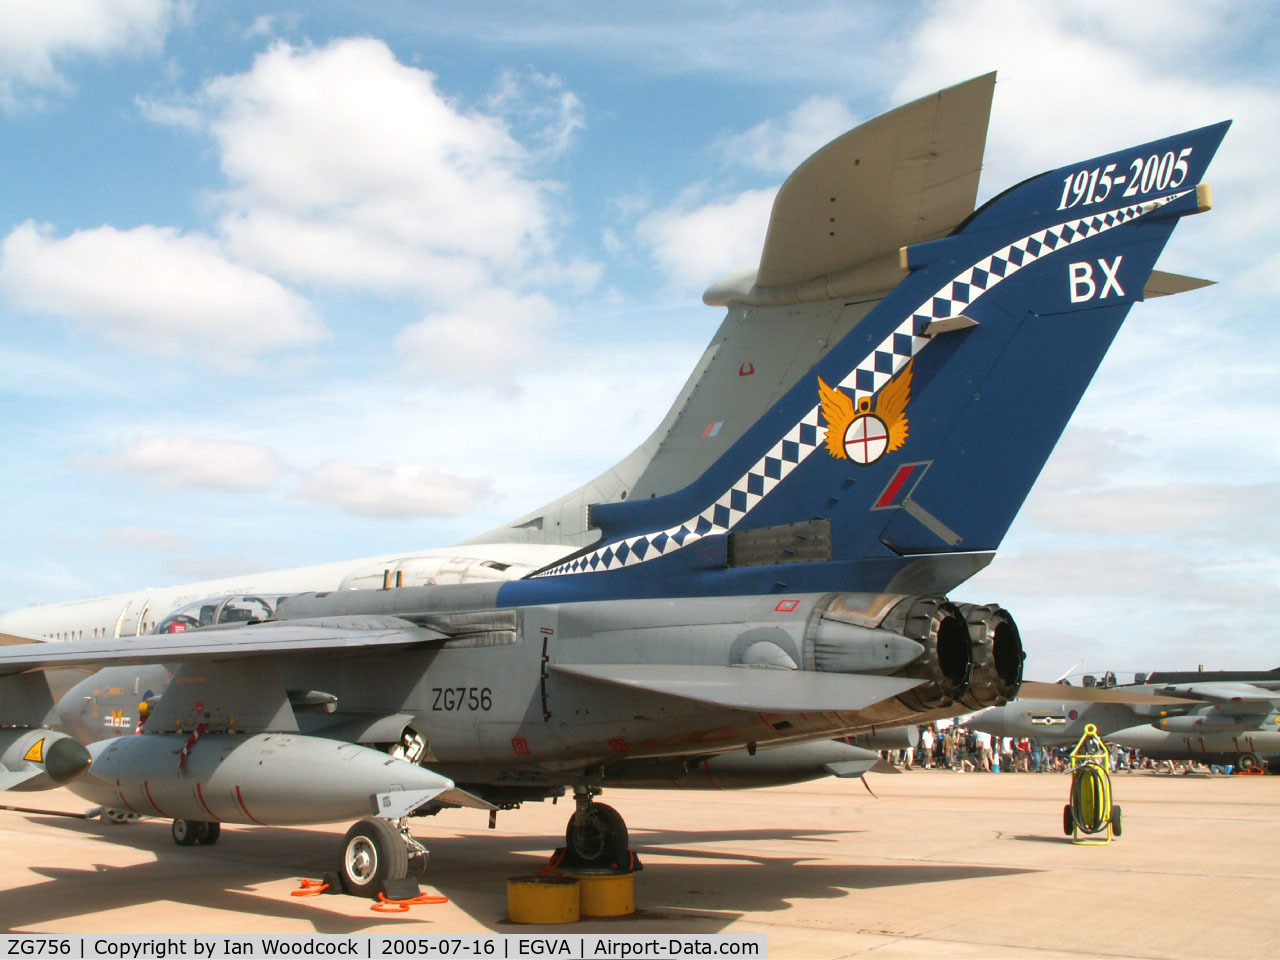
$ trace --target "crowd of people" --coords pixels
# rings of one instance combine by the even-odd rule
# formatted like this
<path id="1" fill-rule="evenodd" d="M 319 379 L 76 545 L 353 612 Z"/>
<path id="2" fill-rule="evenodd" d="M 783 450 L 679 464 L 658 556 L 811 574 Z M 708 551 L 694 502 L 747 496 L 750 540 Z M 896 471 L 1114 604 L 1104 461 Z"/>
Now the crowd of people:
<path id="1" fill-rule="evenodd" d="M 931 724 L 920 728 L 917 747 L 886 752 L 885 759 L 905 768 L 947 769 L 959 772 L 1057 772 L 1070 769 L 1072 745 L 1047 747 L 1034 738 L 999 737 L 955 724 L 945 725 Z M 1228 774 L 1234 771 L 1229 767 L 1209 766 L 1189 762 L 1155 761 L 1143 756 L 1140 750 L 1111 745 L 1110 762 L 1112 771 L 1131 771 L 1141 769 L 1154 769 L 1170 773 L 1201 771 Z"/>

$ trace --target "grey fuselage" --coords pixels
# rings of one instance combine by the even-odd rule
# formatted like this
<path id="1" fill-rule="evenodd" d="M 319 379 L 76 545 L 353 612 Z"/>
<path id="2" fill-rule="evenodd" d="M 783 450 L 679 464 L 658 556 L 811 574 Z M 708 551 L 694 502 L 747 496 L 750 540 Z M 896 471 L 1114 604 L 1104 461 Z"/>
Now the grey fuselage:
<path id="1" fill-rule="evenodd" d="M 922 647 L 900 637 L 888 649 L 877 639 L 882 633 L 823 619 L 831 595 L 800 595 L 782 611 L 776 596 L 592 602 L 502 610 L 489 607 L 491 587 L 440 592 L 431 588 L 305 595 L 280 605 L 284 622 L 343 623 L 345 618 L 396 613 L 425 628 L 447 631 L 449 638 L 414 648 L 320 655 L 288 654 L 264 662 L 257 699 L 269 700 L 269 688 L 287 691 L 296 725 L 295 733 L 391 750 L 410 732 L 423 741 L 414 761 L 462 785 L 537 790 L 584 782 L 639 779 L 646 770 L 629 766 L 657 758 L 700 758 L 762 746 L 813 741 L 865 729 L 911 722 L 920 712 L 892 698 L 858 710 L 804 711 L 772 716 L 615 686 L 559 672 L 556 665 L 644 665 L 739 666 L 745 671 L 886 673 L 858 651 L 914 659 Z M 87 739 L 132 735 L 138 731 L 138 699 L 150 690 L 163 705 L 165 667 L 108 667 L 70 691 L 59 704 L 65 728 Z M 208 702 L 210 732 L 235 732 L 235 706 L 215 707 L 225 693 L 211 683 L 207 667 L 190 663 L 177 669 L 171 688 Z M 453 609 L 430 609 L 440 595 L 454 599 Z M 198 722 L 179 719 L 164 729 L 192 730 Z M 850 642 L 837 649 L 841 629 L 847 630 Z M 161 731 L 143 723 L 143 733 Z"/>

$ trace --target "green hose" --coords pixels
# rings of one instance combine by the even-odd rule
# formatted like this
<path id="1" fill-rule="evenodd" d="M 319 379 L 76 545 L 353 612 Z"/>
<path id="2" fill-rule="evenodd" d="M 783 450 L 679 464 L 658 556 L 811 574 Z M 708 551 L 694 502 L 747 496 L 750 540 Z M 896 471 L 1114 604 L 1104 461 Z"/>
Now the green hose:
<path id="1" fill-rule="evenodd" d="M 1084 762 L 1073 770 L 1070 800 L 1070 808 L 1076 827 L 1081 833 L 1089 835 L 1103 832 L 1110 822 L 1112 811 L 1110 778 L 1106 768 L 1094 762 Z"/>

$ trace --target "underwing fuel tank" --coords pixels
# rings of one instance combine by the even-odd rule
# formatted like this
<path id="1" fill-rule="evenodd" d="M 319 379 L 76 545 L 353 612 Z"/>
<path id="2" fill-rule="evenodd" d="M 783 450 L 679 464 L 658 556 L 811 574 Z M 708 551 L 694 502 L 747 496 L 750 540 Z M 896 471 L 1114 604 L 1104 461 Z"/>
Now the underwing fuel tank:
<path id="1" fill-rule="evenodd" d="M 0 729 L 0 790 L 31 791 L 51 789 L 65 784 L 79 776 L 90 767 L 90 754 L 77 740 L 65 734 L 41 728 L 19 728 Z"/>
<path id="2" fill-rule="evenodd" d="M 1269 756 L 1280 756 L 1280 731 L 1254 728 L 1211 732 L 1206 730 L 1193 733 L 1177 733 L 1144 724 L 1116 731 L 1106 738 L 1127 747 L 1139 749 L 1153 758 L 1199 756 L 1228 758 L 1246 754 Z"/>
<path id="3" fill-rule="evenodd" d="M 841 738 L 843 742 L 873 751 L 906 749 L 917 747 L 919 742 L 919 726 L 905 725 L 895 727 L 877 728 L 870 731 Z"/>
<path id="4" fill-rule="evenodd" d="M 115 738 L 90 745 L 93 762 L 89 772 L 70 787 L 74 793 L 103 806 L 129 810 L 143 816 L 284 826 L 352 820 L 388 812 L 378 809 L 378 795 L 422 796 L 412 807 L 453 789 L 452 781 L 429 770 L 364 746 L 316 737 L 276 733 L 246 735 L 209 733 L 197 738 L 178 733 L 157 733 Z"/>
<path id="5" fill-rule="evenodd" d="M 1239 716 L 1214 713 L 1167 717 L 1157 721 L 1151 725 L 1157 729 L 1179 734 L 1197 734 L 1226 732 L 1230 731 L 1240 734 L 1257 730 L 1257 723 L 1245 724 Z"/>
<path id="6" fill-rule="evenodd" d="M 613 786 L 635 788 L 746 789 L 794 784 L 831 776 L 842 777 L 859 777 L 877 767 L 884 769 L 879 753 L 842 742 L 830 740 L 763 748 L 753 753 L 743 750 L 702 758 L 624 761 L 605 766 L 605 783 Z"/>

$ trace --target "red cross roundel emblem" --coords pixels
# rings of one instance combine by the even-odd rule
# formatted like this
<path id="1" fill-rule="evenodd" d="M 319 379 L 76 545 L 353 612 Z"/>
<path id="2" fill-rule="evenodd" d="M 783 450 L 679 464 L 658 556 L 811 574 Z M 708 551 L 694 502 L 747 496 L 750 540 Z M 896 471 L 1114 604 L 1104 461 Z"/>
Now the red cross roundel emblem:
<path id="1" fill-rule="evenodd" d="M 846 454 L 854 463 L 867 464 L 875 462 L 886 452 L 889 441 L 889 433 L 886 423 L 876 414 L 865 414 L 855 418 L 846 429 L 843 443 Z"/>

